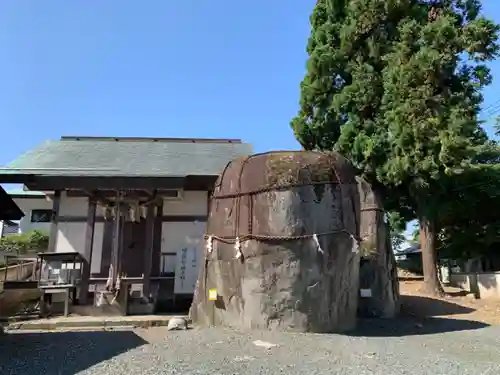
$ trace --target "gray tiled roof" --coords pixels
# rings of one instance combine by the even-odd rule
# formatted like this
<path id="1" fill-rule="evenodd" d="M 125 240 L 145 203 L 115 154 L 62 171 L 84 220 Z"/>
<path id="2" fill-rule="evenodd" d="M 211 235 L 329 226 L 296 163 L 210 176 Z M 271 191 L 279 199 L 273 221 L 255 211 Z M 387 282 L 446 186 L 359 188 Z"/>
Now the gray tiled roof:
<path id="1" fill-rule="evenodd" d="M 192 140 L 194 141 L 160 139 L 155 142 L 151 139 L 99 138 L 63 138 L 58 141 L 48 141 L 22 155 L 4 168 L 0 169 L 0 174 L 29 174 L 59 176 L 138 176 L 167 177 L 193 175 L 218 175 L 228 162 L 233 159 L 253 153 L 251 146 L 235 140 L 229 141 L 211 140 Z"/>

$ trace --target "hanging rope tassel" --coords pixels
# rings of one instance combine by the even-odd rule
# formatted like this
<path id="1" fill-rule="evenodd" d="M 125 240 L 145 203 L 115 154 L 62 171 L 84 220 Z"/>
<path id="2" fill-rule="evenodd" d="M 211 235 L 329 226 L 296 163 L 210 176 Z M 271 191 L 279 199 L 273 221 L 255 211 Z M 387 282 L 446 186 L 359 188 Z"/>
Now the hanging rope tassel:
<path id="1" fill-rule="evenodd" d="M 358 252 L 359 254 L 359 242 L 351 233 L 350 236 L 351 240 L 352 238 L 353 244 L 352 252 L 357 254 Z"/>
<path id="2" fill-rule="evenodd" d="M 118 296 L 120 290 L 121 282 L 121 278 L 119 274 L 116 279 L 115 286 L 115 291 L 114 296 L 111 302 L 111 305 L 114 304 Z"/>
<path id="3" fill-rule="evenodd" d="M 115 288 L 116 290 L 120 290 L 121 282 L 121 278 L 119 274 L 116 279 Z"/>
<path id="4" fill-rule="evenodd" d="M 239 237 L 237 237 L 235 241 L 235 245 L 234 245 L 236 252 L 236 259 L 240 259 L 242 256 L 243 255 L 241 251 L 241 246 Z"/>
<path id="5" fill-rule="evenodd" d="M 315 243 L 317 247 L 317 251 L 323 254 L 324 254 L 324 250 L 321 247 L 321 243 L 320 245 L 319 239 L 317 235 L 318 234 L 313 234 L 312 238 Z"/>
<path id="6" fill-rule="evenodd" d="M 207 253 L 212 253 L 213 249 L 213 236 L 211 235 L 209 236 L 208 236 L 206 244 Z"/>
<path id="7" fill-rule="evenodd" d="M 113 280 L 112 276 L 113 272 L 113 265 L 110 265 L 109 268 L 108 273 L 108 277 L 106 283 L 106 290 L 111 290 L 113 286 Z"/>

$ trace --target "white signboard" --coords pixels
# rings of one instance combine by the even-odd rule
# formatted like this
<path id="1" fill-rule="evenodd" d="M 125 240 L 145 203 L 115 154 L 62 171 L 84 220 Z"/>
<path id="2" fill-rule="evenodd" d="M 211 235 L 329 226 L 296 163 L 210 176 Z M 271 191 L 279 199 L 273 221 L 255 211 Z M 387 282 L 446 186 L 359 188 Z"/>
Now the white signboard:
<path id="1" fill-rule="evenodd" d="M 181 231 L 178 235 L 184 232 L 185 236 L 184 244 L 180 246 L 177 250 L 174 291 L 175 294 L 193 294 L 195 289 L 203 252 L 202 252 L 204 244 L 203 237 L 205 229 L 205 223 L 182 223 L 187 227 L 185 231 Z"/>
<path id="2" fill-rule="evenodd" d="M 198 275 L 198 249 L 195 247 L 183 247 L 177 254 L 177 259 L 178 259 L 175 272 L 174 294 L 190 294 L 194 293 L 195 288 Z"/>
<path id="3" fill-rule="evenodd" d="M 360 289 L 360 296 L 364 298 L 368 298 L 372 297 L 372 290 L 370 289 Z"/>

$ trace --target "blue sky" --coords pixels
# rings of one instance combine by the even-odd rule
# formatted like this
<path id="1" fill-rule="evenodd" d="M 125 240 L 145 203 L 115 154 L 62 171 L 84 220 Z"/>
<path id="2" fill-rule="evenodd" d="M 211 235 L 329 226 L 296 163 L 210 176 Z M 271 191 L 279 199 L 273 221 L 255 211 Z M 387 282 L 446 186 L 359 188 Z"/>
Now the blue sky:
<path id="1" fill-rule="evenodd" d="M 308 17 L 314 4 L 313 0 L 255 0 L 251 2 L 219 0 L 204 1 L 194 0 L 171 1 L 161 0 L 140 1 L 132 0 L 85 1 L 81 0 L 1 0 L 0 8 L 0 120 L 4 139 L 10 139 L 0 147 L 0 164 L 5 164 L 21 153 L 48 138 L 59 138 L 62 134 L 73 135 L 241 138 L 254 145 L 256 151 L 298 147 L 288 124 L 298 107 L 299 83 L 305 71 L 305 47 L 309 32 Z"/>
<path id="2" fill-rule="evenodd" d="M 130 0 L 86 1 L 80 0 L 0 0 L 0 120 L 3 141 L 0 150 L 0 166 L 46 139 L 56 139 L 63 135 L 187 137 L 209 137 L 240 138 L 252 144 L 257 152 L 273 149 L 293 149 L 298 147 L 288 123 L 298 109 L 299 85 L 305 71 L 306 54 L 305 48 L 309 32 L 309 16 L 315 0 L 254 0 L 250 2 L 219 0 L 204 1 Z M 496 101 L 500 92 L 500 62 L 492 63 L 493 73 L 499 78 L 485 93 L 485 106 Z M 484 12 L 500 23 L 500 5 L 495 5 L 495 0 L 484 0 Z"/>

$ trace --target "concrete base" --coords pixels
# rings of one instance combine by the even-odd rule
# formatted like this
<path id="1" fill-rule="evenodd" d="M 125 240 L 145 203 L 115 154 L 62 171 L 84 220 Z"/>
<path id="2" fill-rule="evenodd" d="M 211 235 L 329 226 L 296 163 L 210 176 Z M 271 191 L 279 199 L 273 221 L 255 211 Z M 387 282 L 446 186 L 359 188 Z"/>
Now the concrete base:
<path id="1" fill-rule="evenodd" d="M 7 331 L 17 331 L 60 330 L 58 329 L 67 330 L 102 329 L 125 328 L 148 328 L 162 326 L 167 326 L 170 319 L 174 317 L 173 315 L 144 315 L 142 316 L 109 316 L 105 317 L 87 316 L 79 316 L 61 317 L 12 323 L 5 327 Z M 188 319 L 187 315 L 182 317 Z"/>
<path id="2" fill-rule="evenodd" d="M 155 305 L 152 303 L 148 303 L 140 301 L 136 301 L 135 303 L 130 303 L 127 307 L 127 315 L 146 315 L 153 314 L 155 309 Z"/>
<path id="3" fill-rule="evenodd" d="M 77 306 L 71 306 L 71 315 L 76 316 L 82 316 L 106 317 L 123 316 L 119 307 L 114 306 L 110 305 L 105 305 L 97 307 L 97 306 L 88 305 L 84 306 L 79 305 Z"/>
<path id="4" fill-rule="evenodd" d="M 460 288 L 473 294 L 476 298 L 487 299 L 500 299 L 500 272 L 495 272 L 489 273 L 484 272 L 480 273 L 450 273 L 450 284 L 451 286 Z"/>
<path id="5" fill-rule="evenodd" d="M 85 312 L 80 315 L 97 315 L 102 316 L 107 315 L 111 316 L 120 315 L 126 315 L 126 308 L 120 303 L 122 298 L 115 298 L 115 293 L 106 291 L 96 292 L 94 296 L 94 301 L 93 306 L 90 306 L 92 312 Z"/>

